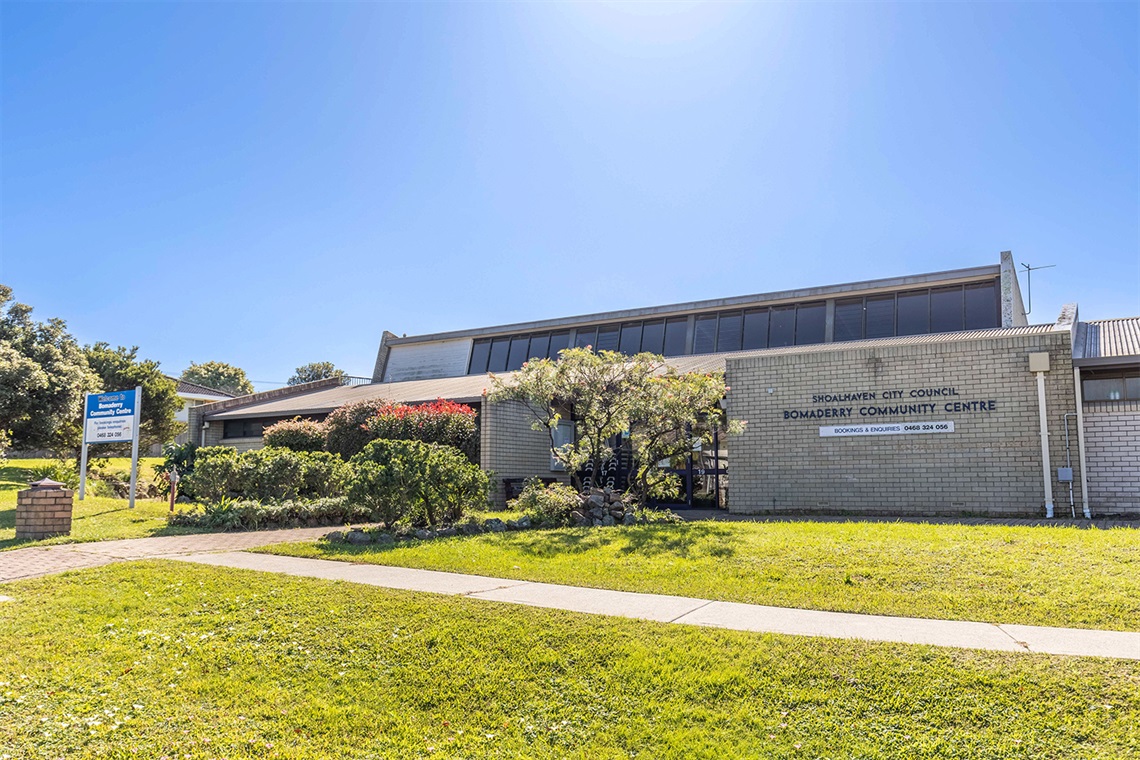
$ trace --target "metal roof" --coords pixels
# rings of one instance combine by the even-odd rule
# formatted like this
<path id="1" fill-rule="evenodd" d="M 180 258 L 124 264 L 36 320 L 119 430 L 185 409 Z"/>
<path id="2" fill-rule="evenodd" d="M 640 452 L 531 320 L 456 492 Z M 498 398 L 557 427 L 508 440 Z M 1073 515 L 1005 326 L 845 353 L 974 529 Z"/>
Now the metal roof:
<path id="1" fill-rule="evenodd" d="M 221 412 L 206 415 L 206 419 L 217 420 L 329 413 L 344 404 L 367 399 L 378 399 L 406 403 L 430 401 L 442 398 L 468 403 L 482 401 L 483 390 L 491 388 L 490 376 L 484 374 L 443 378 L 327 388 L 232 408 Z M 1026 327 L 996 328 L 946 333 L 817 344 L 733 352 L 669 357 L 666 363 L 680 372 L 708 372 L 725 371 L 726 359 L 849 350 L 904 345 L 922 345 L 1045 334 L 1055 331 L 1054 325 L 1035 325 Z M 499 378 L 510 378 L 514 372 L 495 373 Z"/>
<path id="2" fill-rule="evenodd" d="M 1121 318 L 1083 322 L 1078 324 L 1074 338 L 1073 354 L 1075 362 L 1082 365 L 1140 364 L 1140 317 Z"/>
<path id="3" fill-rule="evenodd" d="M 183 393 L 209 395 L 219 398 L 237 398 L 236 394 L 195 383 L 171 376 L 166 376 L 177 383 L 177 393 Z"/>

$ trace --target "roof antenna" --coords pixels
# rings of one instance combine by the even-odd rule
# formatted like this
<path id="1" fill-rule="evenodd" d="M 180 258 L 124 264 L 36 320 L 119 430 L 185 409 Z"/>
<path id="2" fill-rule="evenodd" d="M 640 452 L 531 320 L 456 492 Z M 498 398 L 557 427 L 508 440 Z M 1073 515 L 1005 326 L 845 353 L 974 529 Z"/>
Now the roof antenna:
<path id="1" fill-rule="evenodd" d="M 1027 278 L 1028 309 L 1024 311 L 1024 315 L 1027 316 L 1031 313 L 1032 309 L 1031 274 L 1031 272 L 1037 270 L 1055 267 L 1057 265 L 1046 265 L 1034 267 L 1023 263 L 1020 265 L 1024 267 Z"/>

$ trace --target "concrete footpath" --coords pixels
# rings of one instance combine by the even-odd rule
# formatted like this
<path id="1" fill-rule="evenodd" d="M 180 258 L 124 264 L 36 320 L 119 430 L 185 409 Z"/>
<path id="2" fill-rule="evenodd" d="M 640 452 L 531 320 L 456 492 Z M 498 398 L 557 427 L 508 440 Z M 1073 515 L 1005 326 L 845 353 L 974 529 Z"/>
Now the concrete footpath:
<path id="1" fill-rule="evenodd" d="M 577 587 L 414 569 L 240 552 L 175 555 L 168 559 L 218 566 L 350 582 L 381 587 L 463 596 L 477 599 L 578 612 L 735 630 L 1015 652 L 1140 659 L 1140 633 L 938 620 L 793 609 L 661 595 Z"/>

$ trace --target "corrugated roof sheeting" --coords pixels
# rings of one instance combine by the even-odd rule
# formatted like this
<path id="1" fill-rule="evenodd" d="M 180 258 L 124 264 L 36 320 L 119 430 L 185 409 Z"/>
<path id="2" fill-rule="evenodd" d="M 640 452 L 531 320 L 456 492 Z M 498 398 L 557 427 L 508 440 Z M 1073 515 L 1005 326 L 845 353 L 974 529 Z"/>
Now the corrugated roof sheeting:
<path id="1" fill-rule="evenodd" d="M 1074 359 L 1104 359 L 1140 357 L 1140 316 L 1105 320 L 1096 320 L 1080 324 L 1074 347 Z"/>
<path id="2" fill-rule="evenodd" d="M 440 398 L 469 402 L 479 401 L 485 389 L 491 389 L 491 380 L 486 374 L 352 386 L 342 386 L 234 408 L 207 416 L 210 420 L 287 416 L 329 412 L 345 404 L 366 399 L 381 399 L 404 403 L 431 401 Z M 855 350 L 865 348 L 905 345 L 922 345 L 1050 333 L 1055 328 L 1051 325 L 1036 325 L 1027 327 L 999 328 L 948 333 L 783 347 L 778 348 L 673 357 L 666 361 L 680 372 L 716 372 L 725 370 L 726 359 L 789 354 Z M 508 379 L 514 373 L 508 372 L 496 375 Z"/>

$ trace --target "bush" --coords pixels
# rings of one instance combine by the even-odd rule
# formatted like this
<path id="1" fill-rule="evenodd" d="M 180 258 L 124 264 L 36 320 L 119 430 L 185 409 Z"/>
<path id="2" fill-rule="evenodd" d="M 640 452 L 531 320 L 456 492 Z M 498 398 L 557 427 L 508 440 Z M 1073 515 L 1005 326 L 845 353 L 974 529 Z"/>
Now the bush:
<path id="1" fill-rule="evenodd" d="M 351 460 L 354 470 L 349 486 L 349 500 L 368 508 L 376 518 L 389 525 L 405 519 L 416 525 L 450 524 L 459 520 L 467 509 L 478 509 L 486 506 L 489 488 L 488 477 L 457 449 L 415 441 L 400 441 L 381 439 L 370 443 Z"/>
<path id="2" fill-rule="evenodd" d="M 561 483 L 544 484 L 539 478 L 533 478 L 527 481 L 519 496 L 510 502 L 508 506 L 524 513 L 536 525 L 544 527 L 558 527 L 572 524 L 571 512 L 580 508 L 581 498 L 576 490 L 568 485 Z"/>
<path id="3" fill-rule="evenodd" d="M 327 431 L 327 426 L 323 423 L 298 417 L 291 420 L 284 420 L 268 427 L 262 432 L 265 445 L 269 447 L 282 448 L 300 452 L 316 452 L 325 450 Z"/>
<path id="4" fill-rule="evenodd" d="M 287 449 L 268 447 L 239 454 L 229 447 L 207 447 L 198 450 L 194 471 L 186 479 L 187 485 L 195 497 L 203 501 L 216 503 L 228 497 L 269 502 L 289 501 L 304 497 L 317 498 L 337 496 L 344 492 L 349 466 L 337 456 L 324 452 L 298 452 Z"/>
<path id="5" fill-rule="evenodd" d="M 43 465 L 30 468 L 28 478 L 30 483 L 47 478 L 61 483 L 70 490 L 79 490 L 79 462 L 59 459 Z"/>
<path id="6" fill-rule="evenodd" d="M 277 504 L 265 504 L 257 501 L 224 499 L 191 511 L 179 511 L 170 517 L 169 524 L 174 525 L 216 530 L 230 530 L 329 525 L 341 525 L 370 520 L 367 510 L 354 506 L 344 497 L 300 501 L 288 501 Z"/>
<path id="7" fill-rule="evenodd" d="M 163 494 L 169 494 L 169 482 L 166 475 L 176 468 L 180 476 L 179 493 L 190 498 L 194 498 L 192 491 L 188 491 L 185 479 L 193 470 L 198 446 L 191 441 L 184 444 L 167 443 L 163 448 L 164 461 L 160 464 L 154 466 L 154 481 L 158 490 Z"/>
<path id="8" fill-rule="evenodd" d="M 346 460 L 358 454 L 374 436 L 364 427 L 366 422 L 389 402 L 378 399 L 355 402 L 344 405 L 331 412 L 325 421 L 327 434 L 326 439 L 326 449 L 339 455 Z"/>
<path id="9" fill-rule="evenodd" d="M 379 408 L 364 425 L 373 438 L 392 440 L 412 440 L 455 447 L 473 461 L 476 455 L 476 411 L 470 406 L 440 399 L 435 402 L 417 405 L 389 404 Z"/>

